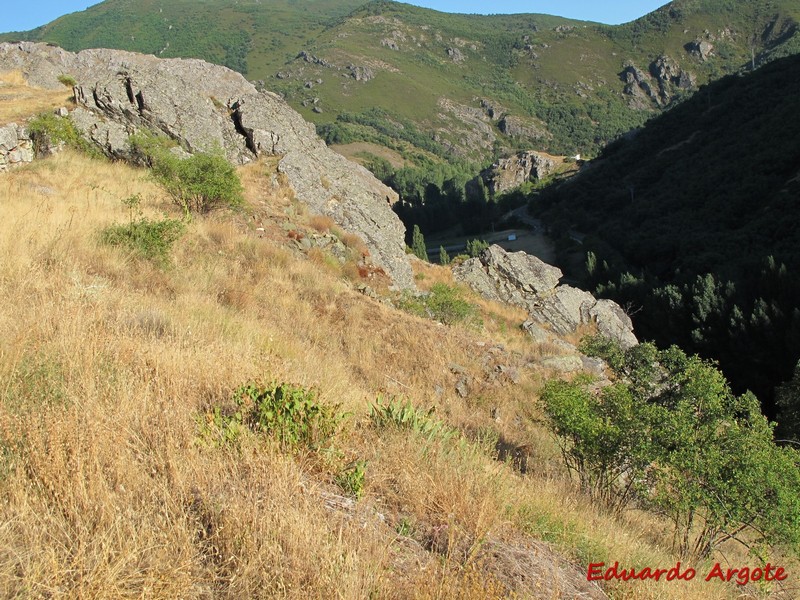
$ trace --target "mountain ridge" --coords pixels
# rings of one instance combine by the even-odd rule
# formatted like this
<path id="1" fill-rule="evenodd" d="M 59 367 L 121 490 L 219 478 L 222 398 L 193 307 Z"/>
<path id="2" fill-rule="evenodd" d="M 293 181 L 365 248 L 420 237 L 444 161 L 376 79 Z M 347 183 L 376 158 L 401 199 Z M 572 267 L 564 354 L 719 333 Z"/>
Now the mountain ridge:
<path id="1" fill-rule="evenodd" d="M 271 18 L 266 18 L 266 7 L 254 1 L 231 2 L 219 0 L 188 11 L 180 1 L 159 7 L 154 0 L 127 2 L 108 0 L 81 13 L 70 15 L 30 32 L 0 36 L 54 42 L 72 51 L 102 45 L 161 55 L 199 57 L 234 68 L 265 87 L 278 91 L 307 119 L 355 139 L 397 145 L 412 159 L 432 149 L 436 160 L 455 159 L 487 163 L 499 153 L 532 148 L 560 154 L 594 154 L 609 141 L 628 131 L 709 80 L 799 49 L 797 31 L 798 10 L 789 0 L 773 1 L 755 8 L 749 3 L 729 0 L 699 1 L 677 0 L 631 23 L 614 27 L 541 15 L 454 15 L 388 1 L 327 0 L 315 2 L 313 10 L 285 1 L 271 4 Z M 398 120 L 408 120 L 417 133 L 393 126 Z M 367 113 L 374 106 L 383 112 L 373 119 Z M 502 117 L 511 117 L 512 127 L 507 127 Z M 388 138 L 378 130 L 392 131 Z"/>

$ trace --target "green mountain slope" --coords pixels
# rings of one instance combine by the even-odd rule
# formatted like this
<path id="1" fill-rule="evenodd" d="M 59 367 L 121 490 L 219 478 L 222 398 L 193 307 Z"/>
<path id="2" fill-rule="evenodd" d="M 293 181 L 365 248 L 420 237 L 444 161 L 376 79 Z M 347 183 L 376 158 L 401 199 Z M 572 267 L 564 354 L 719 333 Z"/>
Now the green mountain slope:
<path id="1" fill-rule="evenodd" d="M 281 93 L 310 120 L 324 126 L 322 131 L 330 142 L 364 140 L 395 148 L 413 162 L 424 164 L 424 157 L 484 163 L 495 155 L 522 147 L 560 153 L 594 154 L 607 143 L 710 80 L 800 50 L 797 32 L 800 9 L 796 0 L 773 0 L 758 3 L 742 0 L 678 0 L 630 24 L 613 27 L 540 15 L 452 15 L 385 0 L 316 0 L 312 2 L 245 0 L 208 0 L 204 2 L 149 0 L 109 0 L 80 13 L 71 14 L 34 31 L 1 35 L 0 40 L 25 39 L 49 41 L 71 50 L 104 45 L 167 56 L 193 56 L 224 64 Z"/>
<path id="2" fill-rule="evenodd" d="M 800 271 L 800 120 L 800 55 L 777 60 L 745 76 L 729 76 L 700 90 L 695 96 L 646 125 L 639 133 L 609 146 L 601 158 L 573 180 L 550 189 L 532 201 L 532 208 L 547 219 L 554 231 L 577 238 L 576 230 L 586 235 L 579 252 L 594 254 L 587 271 L 574 273 L 606 294 L 639 311 L 633 316 L 639 335 L 666 344 L 673 343 L 718 359 L 732 381 L 741 389 L 749 388 L 768 401 L 776 384 L 789 379 L 800 354 L 800 284 L 797 276 Z"/>
<path id="3" fill-rule="evenodd" d="M 296 47 L 306 39 L 317 35 L 334 20 L 347 14 L 362 4 L 364 0 L 247 0 L 243 1 L 231 0 L 106 0 L 83 11 L 70 14 L 29 32 L 16 32 L 0 36 L 0 41 L 20 39 L 51 42 L 71 51 L 97 47 L 121 49 L 168 57 L 194 57 L 225 65 L 246 75 L 271 73 L 287 60 L 296 56 Z"/>

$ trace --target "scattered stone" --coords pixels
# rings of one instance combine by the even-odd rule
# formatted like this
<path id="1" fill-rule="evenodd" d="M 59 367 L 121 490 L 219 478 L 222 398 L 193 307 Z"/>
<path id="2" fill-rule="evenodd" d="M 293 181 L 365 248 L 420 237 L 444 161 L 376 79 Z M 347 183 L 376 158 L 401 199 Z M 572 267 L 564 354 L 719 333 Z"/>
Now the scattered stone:
<path id="1" fill-rule="evenodd" d="M 456 384 L 455 388 L 458 395 L 462 398 L 467 398 L 469 391 L 467 379 L 466 377 L 462 377 Z"/>
<path id="2" fill-rule="evenodd" d="M 457 364 L 453 363 L 452 362 L 449 366 L 450 371 L 454 374 L 458 374 L 462 375 L 467 373 L 467 369 Z"/>
<path id="3" fill-rule="evenodd" d="M 552 369 L 562 373 L 574 373 L 583 370 L 583 363 L 579 357 L 575 355 L 567 355 L 563 356 L 555 356 L 542 359 L 541 364 L 543 367 Z"/>
<path id="4" fill-rule="evenodd" d="M 529 319 L 524 322 L 520 327 L 527 332 L 535 342 L 540 343 L 549 342 L 553 335 L 550 332 L 537 322 Z"/>
<path id="5" fill-rule="evenodd" d="M 519 384 L 521 379 L 519 372 L 516 368 L 503 365 L 499 365 L 495 368 L 497 368 L 498 372 L 504 375 L 514 384 Z"/>
<path id="6" fill-rule="evenodd" d="M 606 363 L 602 359 L 594 357 L 589 357 L 584 355 L 580 355 L 580 359 L 584 370 L 594 374 L 600 377 L 604 377 L 607 367 Z"/>
<path id="7" fill-rule="evenodd" d="M 358 284 L 357 290 L 362 294 L 370 298 L 374 299 L 378 299 L 378 294 L 369 286 L 365 284 Z"/>
<path id="8" fill-rule="evenodd" d="M 315 64 L 327 68 L 335 69 L 338 67 L 336 65 L 324 59 L 318 57 L 304 50 L 297 55 L 297 58 L 311 64 Z"/>

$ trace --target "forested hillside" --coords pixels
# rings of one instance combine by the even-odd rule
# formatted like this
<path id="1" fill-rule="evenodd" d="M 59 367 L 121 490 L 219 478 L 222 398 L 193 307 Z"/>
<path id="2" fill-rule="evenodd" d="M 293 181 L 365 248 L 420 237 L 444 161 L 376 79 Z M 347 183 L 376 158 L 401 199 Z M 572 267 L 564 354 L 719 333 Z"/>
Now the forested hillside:
<path id="1" fill-rule="evenodd" d="M 280 92 L 306 118 L 318 124 L 328 143 L 364 142 L 393 150 L 412 166 L 427 168 L 428 162 L 455 162 L 475 173 L 497 156 L 522 148 L 556 153 L 594 155 L 608 142 L 691 94 L 697 87 L 726 74 L 753 67 L 798 49 L 797 22 L 800 9 L 793 0 L 773 0 L 755 3 L 748 0 L 677 0 L 638 20 L 622 26 L 608 26 L 541 15 L 456 15 L 383 0 L 317 0 L 304 2 L 245 0 L 214 0 L 206 2 L 139 0 L 108 0 L 81 12 L 66 16 L 33 31 L 0 35 L 0 41 L 26 39 L 52 42 L 71 50 L 102 46 L 156 54 L 162 57 L 198 57 L 231 67 L 271 90 Z M 355 158 L 369 161 L 368 149 Z"/>
<path id="2" fill-rule="evenodd" d="M 800 354 L 800 206 L 797 199 L 800 192 L 800 55 L 777 60 L 749 75 L 727 77 L 700 90 L 695 96 L 651 122 L 641 130 L 609 146 L 598 160 L 572 181 L 548 189 L 531 200 L 532 211 L 545 217 L 561 240 L 583 237 L 583 244 L 562 245 L 566 253 L 579 251 L 587 261 L 575 274 L 592 288 L 629 306 L 640 336 L 716 358 L 736 387 L 753 389 L 766 404 L 768 414 L 775 415 L 771 400 L 774 386 L 790 377 Z"/>

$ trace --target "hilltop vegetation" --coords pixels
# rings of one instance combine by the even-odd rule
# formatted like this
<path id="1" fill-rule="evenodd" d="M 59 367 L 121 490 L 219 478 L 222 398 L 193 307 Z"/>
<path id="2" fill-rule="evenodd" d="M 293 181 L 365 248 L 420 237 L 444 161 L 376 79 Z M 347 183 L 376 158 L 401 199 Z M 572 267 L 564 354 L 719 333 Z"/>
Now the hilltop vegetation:
<path id="1" fill-rule="evenodd" d="M 202 3 L 107 0 L 82 12 L 66 16 L 34 31 L 1 35 L 0 40 L 23 39 L 50 41 L 71 50 L 102 46 L 156 54 L 161 57 L 192 56 L 227 65 L 285 95 L 294 108 L 341 141 L 366 140 L 403 150 L 410 160 L 422 154 L 440 160 L 456 158 L 472 163 L 474 172 L 495 156 L 519 148 L 533 148 L 553 153 L 594 155 L 607 143 L 682 98 L 704 82 L 798 51 L 797 21 L 800 17 L 796 3 L 786 0 L 753 3 L 745 0 L 678 0 L 632 23 L 613 27 L 540 15 L 453 15 L 383 0 L 319 0 L 301 3 L 218 0 Z"/>
<path id="2" fill-rule="evenodd" d="M 768 414 L 774 418 L 773 388 L 790 378 L 800 355 L 799 273 L 800 213 L 797 204 L 800 155 L 797 144 L 800 128 L 796 117 L 800 108 L 800 57 L 794 56 L 772 62 L 749 75 L 728 77 L 702 88 L 695 96 L 651 122 L 640 131 L 607 147 L 599 160 L 573 180 L 548 189 L 530 201 L 535 213 L 544 215 L 555 235 L 563 238 L 564 255 L 580 252 L 580 264 L 573 262 L 572 275 L 603 294 L 630 307 L 639 335 L 665 346 L 673 342 L 690 351 L 717 359 L 739 392 L 749 388 L 763 400 Z M 580 247 L 566 241 L 573 229 L 586 235 Z"/>

